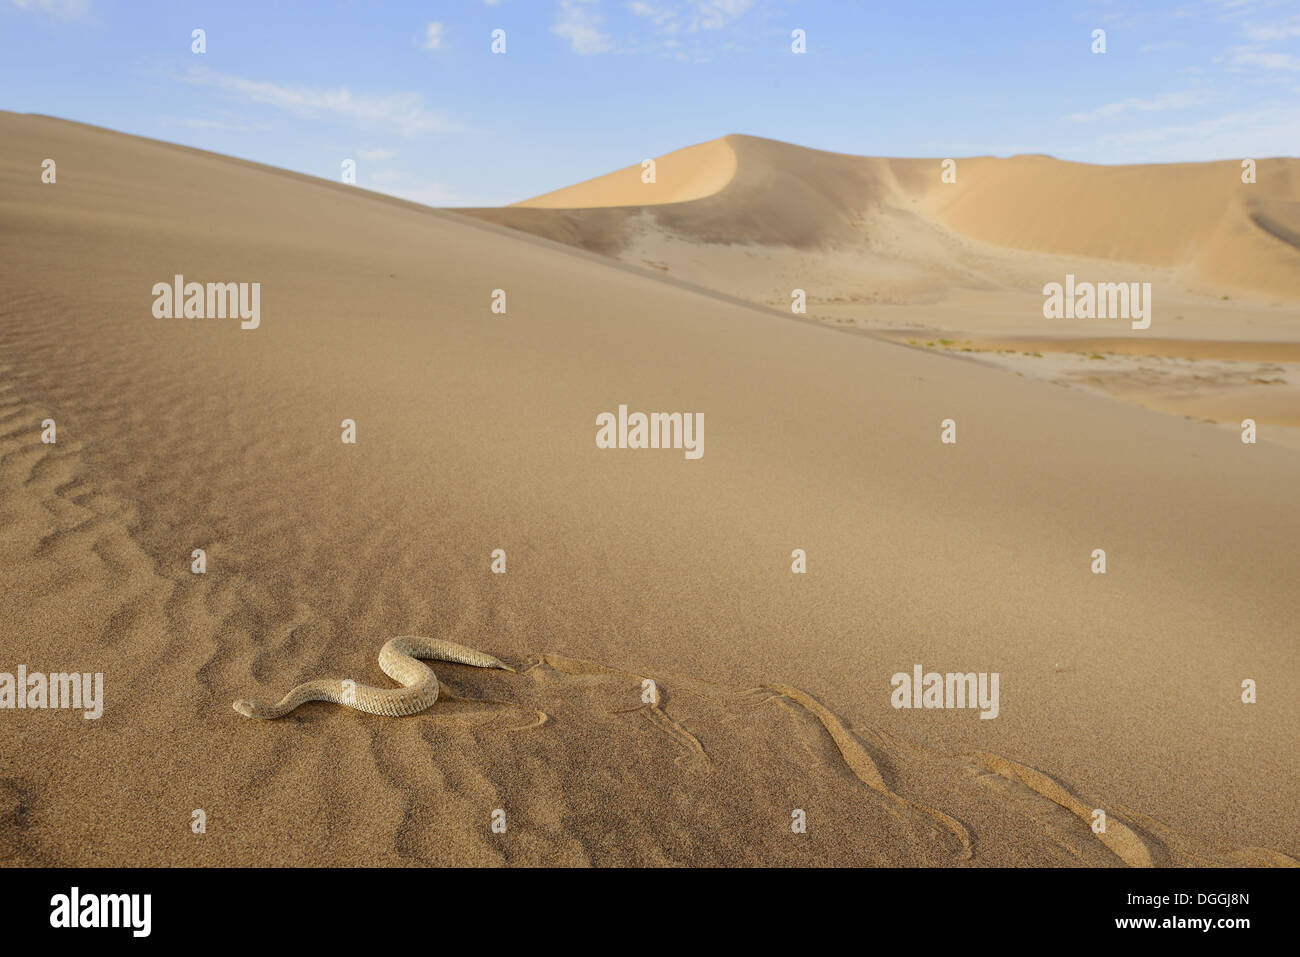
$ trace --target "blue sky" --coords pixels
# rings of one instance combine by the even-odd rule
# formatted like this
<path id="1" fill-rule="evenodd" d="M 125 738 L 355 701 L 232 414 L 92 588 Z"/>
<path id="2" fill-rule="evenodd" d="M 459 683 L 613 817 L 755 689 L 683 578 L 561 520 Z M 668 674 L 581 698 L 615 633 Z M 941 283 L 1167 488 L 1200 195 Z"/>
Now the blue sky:
<path id="1" fill-rule="evenodd" d="M 0 0 L 0 109 L 48 114 L 236 156 L 337 180 L 344 158 L 356 160 L 358 185 L 435 205 L 493 205 L 512 202 L 727 133 L 740 132 L 860 155 L 953 157 L 1030 152 L 1093 163 L 1161 162 L 1300 154 L 1300 0 L 624 0 L 435 0 L 431 2 L 127 2 L 123 0 Z M 791 31 L 806 31 L 807 54 L 791 53 Z M 191 52 L 191 33 L 206 30 L 206 53 Z M 495 29 L 505 30 L 506 54 L 490 52 Z M 1106 30 L 1106 53 L 1091 52 L 1096 29 Z"/>

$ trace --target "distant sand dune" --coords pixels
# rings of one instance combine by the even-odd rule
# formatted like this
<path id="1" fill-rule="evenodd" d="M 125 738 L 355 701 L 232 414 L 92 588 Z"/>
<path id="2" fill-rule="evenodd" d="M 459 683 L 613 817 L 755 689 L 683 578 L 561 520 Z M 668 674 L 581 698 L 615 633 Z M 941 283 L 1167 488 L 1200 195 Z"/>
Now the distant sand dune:
<path id="1" fill-rule="evenodd" d="M 1189 267 L 1203 279 L 1231 288 L 1246 288 L 1269 294 L 1300 297 L 1300 251 L 1258 226 L 1250 211 L 1300 201 L 1300 159 L 1259 159 L 1256 184 L 1242 184 L 1239 161 L 1109 167 L 1069 163 L 1045 157 L 1015 157 L 1008 160 L 985 158 L 960 161 L 958 183 L 931 190 L 932 201 L 942 221 L 960 234 L 997 245 L 1020 249 L 1166 267 Z"/>
<path id="2" fill-rule="evenodd" d="M 518 203 L 514 207 L 553 209 L 632 206 L 686 202 L 712 195 L 727 186 L 736 172 L 736 156 L 728 139 L 724 138 L 681 149 L 656 159 L 655 177 L 652 182 L 641 163 Z"/>
<path id="3" fill-rule="evenodd" d="M 639 184 L 639 165 L 500 210 L 468 209 L 461 212 L 603 253 L 625 253 L 645 228 L 703 246 L 741 244 L 807 249 L 843 245 L 873 249 L 873 241 L 889 235 L 896 259 L 927 263 L 934 253 L 927 247 L 944 233 L 1004 249 L 1180 270 L 1208 285 L 1300 299 L 1300 263 L 1295 210 L 1300 203 L 1300 158 L 1258 159 L 1256 184 L 1242 184 L 1239 161 L 1102 167 L 1033 156 L 958 158 L 956 184 L 940 182 L 940 159 L 887 159 L 830 153 L 750 136 L 732 135 L 666 155 L 655 187 Z M 719 288 L 735 293 L 724 273 Z M 949 249 L 947 269 L 960 271 Z M 549 216 L 522 211 L 545 206 Z M 606 208 L 622 206 L 617 217 Z"/>

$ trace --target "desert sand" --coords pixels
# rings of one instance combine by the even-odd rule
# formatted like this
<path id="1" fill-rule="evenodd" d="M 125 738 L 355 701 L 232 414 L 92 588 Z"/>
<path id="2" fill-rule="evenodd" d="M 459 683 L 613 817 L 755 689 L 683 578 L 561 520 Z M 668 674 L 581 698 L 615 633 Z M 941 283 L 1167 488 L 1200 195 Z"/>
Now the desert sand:
<path id="1" fill-rule="evenodd" d="M 1248 446 L 1231 430 L 992 364 L 1042 338 L 1041 283 L 1125 256 L 1128 278 L 1179 284 L 1157 307 L 1150 337 L 1295 343 L 1300 254 L 1281 237 L 1297 193 L 1296 160 L 1261 161 L 1258 204 L 1211 191 L 1204 167 L 1168 168 L 1166 193 L 1135 175 L 1121 206 L 1133 231 L 1111 239 L 1085 167 L 1060 221 L 1040 219 L 1056 160 L 961 161 L 953 194 L 926 185 L 933 161 L 848 158 L 735 136 L 664 157 L 654 204 L 629 203 L 640 177 L 623 173 L 503 210 L 439 211 L 277 169 L 50 118 L 0 112 L 0 630 L 4 670 L 103 672 L 103 717 L 52 710 L 0 710 L 0 863 L 93 865 L 710 864 L 1032 865 L 1293 864 L 1300 853 L 1297 789 L 1300 452 L 1268 438 Z M 275 722 L 243 718 L 230 704 L 244 696 L 274 701 L 300 680 L 347 677 L 382 688 L 378 648 L 401 633 L 447 638 L 499 657 L 518 673 L 435 663 L 444 694 L 426 713 L 390 719 L 314 702 Z M 596 448 L 594 418 L 618 407 L 704 413 L 706 452 Z M 1000 674 L 1000 713 L 892 708 L 891 675 L 924 669 Z M 199 282 L 261 282 L 259 328 L 228 319 L 155 318 L 151 288 L 180 274 Z M 1125 340 L 1124 328 L 1062 324 L 1060 336 Z M 809 290 L 808 316 L 789 314 L 792 287 Z M 39 180 L 44 157 L 58 159 L 57 184 Z M 1027 197 L 1023 210 L 990 197 L 999 189 Z M 792 549 L 807 551 L 807 574 L 791 574 Z M 958 443 L 940 443 L 945 418 L 957 420 Z M 1258 681 L 1258 703 L 1242 703 L 1242 680 Z M 1089 571 L 1095 548 L 1108 554 L 1107 575 Z M 917 338 L 948 329 L 956 349 Z M 356 444 L 340 441 L 342 420 L 356 422 Z"/>

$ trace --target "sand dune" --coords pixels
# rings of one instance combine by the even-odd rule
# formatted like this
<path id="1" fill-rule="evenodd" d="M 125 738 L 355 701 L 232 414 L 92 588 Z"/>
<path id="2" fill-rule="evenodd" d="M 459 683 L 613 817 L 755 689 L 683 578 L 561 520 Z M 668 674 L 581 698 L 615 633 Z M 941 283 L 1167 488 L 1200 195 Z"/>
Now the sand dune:
<path id="1" fill-rule="evenodd" d="M 471 218 L 251 164 L 47 118 L 0 113 L 0 582 L 1 669 L 103 672 L 106 703 L 99 721 L 56 710 L 0 711 L 0 861 L 6 864 L 677 864 L 1290 864 L 1300 853 L 1294 746 L 1300 727 L 1294 624 L 1300 614 L 1296 452 L 954 358 L 793 320 L 662 273 Z M 824 173 L 801 186 L 791 168 L 747 172 L 742 143 L 733 177 L 709 197 L 626 214 L 706 238 L 751 231 L 810 243 L 860 232 L 843 196 L 921 197 L 917 166 L 826 155 Z M 499 656 L 520 674 L 437 665 L 445 696 L 424 715 L 390 720 L 314 703 L 277 722 L 251 722 L 230 709 L 237 697 L 273 698 L 302 679 L 348 676 L 377 685 L 376 649 L 398 633 L 442 636 Z M 595 416 L 619 406 L 705 413 L 705 454 L 595 447 Z M 892 708 L 890 678 L 920 662 L 928 669 L 1001 674 L 1000 714 Z M 151 287 L 179 273 L 198 281 L 261 282 L 261 324 L 153 317 Z M 945 244 L 932 221 L 881 207 L 877 215 Z M 41 158 L 58 158 L 58 184 L 40 184 Z M 1108 550 L 1108 574 L 1089 573 L 1092 549 Z M 808 574 L 791 575 L 792 549 L 807 549 Z M 958 420 L 958 444 L 938 441 L 946 417 Z M 1244 678 L 1259 681 L 1258 704 L 1240 702 Z M 343 418 L 356 420 L 357 444 L 339 441 Z M 490 311 L 496 288 L 509 292 L 506 316 Z M 1097 808 L 1113 823 L 1102 836 L 1088 826 Z M 44 419 L 57 420 L 57 443 L 41 443 Z M 206 550 L 206 573 L 191 573 L 192 549 Z M 508 553 L 506 574 L 490 571 L 495 548 Z M 191 832 L 193 810 L 206 812 L 207 833 Z"/>
<path id="2" fill-rule="evenodd" d="M 711 194 L 688 202 L 650 205 L 631 170 L 621 172 L 624 189 L 595 191 L 587 183 L 551 194 L 578 208 L 461 210 L 469 215 L 577 247 L 784 312 L 790 312 L 795 290 L 803 290 L 808 317 L 905 341 L 912 338 L 1040 343 L 1028 352 L 1072 350 L 1097 340 L 1107 353 L 1198 356 L 1234 360 L 1238 366 L 1211 365 L 1183 378 L 1175 397 L 1140 364 L 1107 394 L 1150 408 L 1225 424 L 1251 415 L 1289 428 L 1269 431 L 1269 440 L 1300 446 L 1289 425 L 1300 421 L 1300 367 L 1294 352 L 1300 345 L 1300 159 L 1258 159 L 1255 184 L 1242 183 L 1239 162 L 1098 167 L 1035 156 L 957 159 L 956 182 L 942 182 L 940 161 L 850 157 L 747 136 L 731 136 L 692 149 L 728 144 L 735 159 L 733 176 Z M 1042 287 L 1069 274 L 1086 281 L 1151 283 L 1153 327 L 1134 334 L 1126 321 L 1045 321 Z M 696 191 L 714 169 L 684 149 L 664 169 L 668 178 Z M 1286 364 L 1269 375 L 1287 388 L 1241 392 L 1236 382 L 1255 373 L 1233 356 Z M 998 364 L 1023 375 L 1042 375 L 1042 364 Z M 1056 376 L 1057 384 L 1081 385 L 1078 375 Z M 1205 385 L 1186 395 L 1189 383 Z"/>
<path id="3" fill-rule="evenodd" d="M 1178 270 L 1182 279 L 1208 287 L 1300 299 L 1300 248 L 1296 209 L 1300 207 L 1300 159 L 1257 159 L 1257 183 L 1243 184 L 1239 162 L 1102 167 L 1062 161 L 1043 156 L 957 158 L 956 183 L 942 183 L 940 159 L 887 159 L 831 153 L 735 134 L 664 156 L 656 186 L 639 183 L 639 165 L 500 210 L 463 210 L 472 215 L 598 251 L 628 252 L 647 230 L 702 244 L 781 246 L 797 250 L 842 245 L 869 253 L 886 239 L 896 260 L 925 264 L 938 253 L 957 276 L 973 250 L 953 248 L 961 239 L 1010 250 Z M 623 206 L 613 243 L 610 212 L 590 209 Z M 563 211 L 540 216 L 521 211 L 534 206 Z"/>
<path id="4" fill-rule="evenodd" d="M 710 196 L 726 187 L 736 173 L 736 155 L 727 137 L 678 150 L 657 159 L 653 179 L 641 163 L 518 203 L 514 207 L 554 209 L 635 206 L 685 202 Z"/>
<path id="5" fill-rule="evenodd" d="M 1300 159 L 1259 159 L 1256 184 L 1242 184 L 1240 162 L 1104 167 L 1067 163 L 1045 157 L 1016 157 L 1009 160 L 979 159 L 962 162 L 962 175 L 951 191 L 934 191 L 935 206 L 944 223 L 963 235 L 1002 246 L 1116 261 L 1185 268 L 1209 286 L 1300 298 L 1300 244 L 1284 239 L 1279 221 L 1300 197 Z"/>

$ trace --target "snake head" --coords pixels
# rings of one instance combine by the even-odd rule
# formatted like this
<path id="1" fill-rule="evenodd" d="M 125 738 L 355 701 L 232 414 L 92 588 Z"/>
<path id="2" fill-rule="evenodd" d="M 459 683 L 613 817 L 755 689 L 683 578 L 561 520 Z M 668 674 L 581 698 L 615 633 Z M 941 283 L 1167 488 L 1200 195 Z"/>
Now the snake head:
<path id="1" fill-rule="evenodd" d="M 259 716 L 257 712 L 259 708 L 256 702 L 246 699 L 241 699 L 233 702 L 233 709 L 237 712 L 246 717 L 255 718 Z"/>

